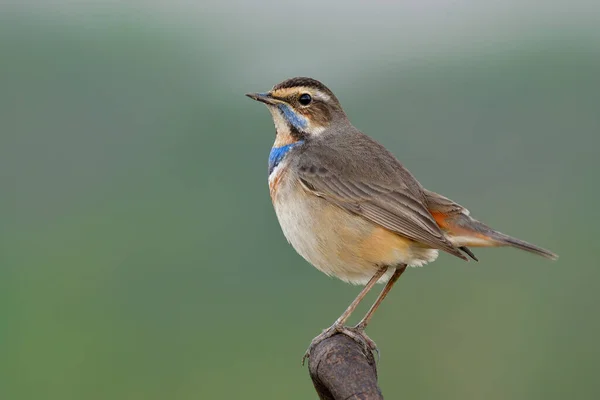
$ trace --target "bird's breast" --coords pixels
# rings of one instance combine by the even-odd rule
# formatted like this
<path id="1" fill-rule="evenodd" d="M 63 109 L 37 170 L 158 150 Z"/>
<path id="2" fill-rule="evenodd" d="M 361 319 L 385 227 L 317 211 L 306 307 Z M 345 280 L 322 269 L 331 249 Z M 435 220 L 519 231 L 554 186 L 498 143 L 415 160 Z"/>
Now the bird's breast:
<path id="1" fill-rule="evenodd" d="M 434 259 L 437 255 L 437 251 L 423 248 L 414 242 L 334 205 L 328 201 L 309 192 L 301 185 L 296 174 L 283 163 L 275 169 L 269 180 L 271 195 L 276 213 L 284 235 L 299 254 L 318 269 L 327 274 L 335 276 L 345 281 L 358 284 L 364 284 L 372 277 L 380 266 L 395 266 L 401 263 L 412 265 L 421 265 Z M 389 275 L 385 275 L 382 281 L 389 279 Z"/>
<path id="2" fill-rule="evenodd" d="M 287 165 L 278 165 L 271 170 L 270 171 L 268 179 L 270 195 L 274 205 L 276 200 L 278 189 L 285 174 L 287 169 Z"/>
<path id="3" fill-rule="evenodd" d="M 269 154 L 268 171 L 270 192 L 272 197 L 276 191 L 282 178 L 285 174 L 289 164 L 288 158 L 296 147 L 301 145 L 305 142 L 302 140 L 295 140 L 289 135 L 282 135 L 278 134 L 275 142 Z"/>

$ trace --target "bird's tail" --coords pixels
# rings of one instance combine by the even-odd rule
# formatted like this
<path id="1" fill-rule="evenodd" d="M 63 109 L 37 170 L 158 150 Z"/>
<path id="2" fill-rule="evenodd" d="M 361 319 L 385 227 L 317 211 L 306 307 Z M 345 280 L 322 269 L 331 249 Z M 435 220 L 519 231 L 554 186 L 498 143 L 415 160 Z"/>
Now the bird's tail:
<path id="1" fill-rule="evenodd" d="M 529 252 L 535 254 L 542 256 L 549 259 L 554 260 L 558 259 L 558 255 L 548 250 L 511 236 L 500 233 L 501 232 L 494 231 L 494 234 L 498 243 L 502 246 L 509 246 L 521 249 Z"/>
<path id="2" fill-rule="evenodd" d="M 453 244 L 458 247 L 464 247 L 468 250 L 467 246 L 474 247 L 499 247 L 506 246 L 513 247 L 554 260 L 558 259 L 558 255 L 550 251 L 522 240 L 515 238 L 497 231 L 463 213 L 447 216 L 441 221 L 440 226 L 446 233 Z"/>

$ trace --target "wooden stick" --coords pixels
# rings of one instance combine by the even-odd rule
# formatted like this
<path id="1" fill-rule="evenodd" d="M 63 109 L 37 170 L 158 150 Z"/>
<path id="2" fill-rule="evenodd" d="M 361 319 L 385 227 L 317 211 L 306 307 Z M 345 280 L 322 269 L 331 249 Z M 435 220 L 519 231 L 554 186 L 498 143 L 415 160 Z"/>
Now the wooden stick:
<path id="1" fill-rule="evenodd" d="M 309 359 L 309 372 L 316 390 L 321 400 L 369 400 L 384 399 L 378 385 L 376 365 L 373 355 L 370 351 L 365 352 L 364 348 L 354 340 L 342 334 L 337 334 L 318 344 L 313 350 Z"/>

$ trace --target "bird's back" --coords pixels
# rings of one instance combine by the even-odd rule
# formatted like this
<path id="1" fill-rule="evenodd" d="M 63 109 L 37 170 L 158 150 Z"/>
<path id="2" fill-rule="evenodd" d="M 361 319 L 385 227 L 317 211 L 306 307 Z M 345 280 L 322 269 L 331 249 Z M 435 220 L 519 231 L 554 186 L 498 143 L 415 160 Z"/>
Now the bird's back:
<path id="1" fill-rule="evenodd" d="M 416 179 L 398 160 L 393 154 L 382 145 L 370 137 L 364 134 L 350 124 L 342 130 L 327 130 L 307 144 L 301 151 L 301 156 L 296 158 L 292 165 L 297 168 L 309 164 L 323 164 L 326 168 L 351 180 L 361 180 L 368 179 L 384 185 L 396 186 L 405 188 L 414 196 L 421 201 L 425 199 L 422 186 Z"/>

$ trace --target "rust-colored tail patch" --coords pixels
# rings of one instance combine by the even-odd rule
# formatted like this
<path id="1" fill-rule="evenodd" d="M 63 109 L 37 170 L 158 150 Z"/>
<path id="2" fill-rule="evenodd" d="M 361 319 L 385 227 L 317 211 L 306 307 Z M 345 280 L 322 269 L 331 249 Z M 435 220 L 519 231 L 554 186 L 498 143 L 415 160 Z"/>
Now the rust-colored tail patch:
<path id="1" fill-rule="evenodd" d="M 460 246 L 485 247 L 493 247 L 501 245 L 497 241 L 493 235 L 494 231 L 486 226 L 464 214 L 459 214 L 447 215 L 437 211 L 433 211 L 432 215 L 440 228 L 448 235 L 455 245 Z"/>
<path id="2" fill-rule="evenodd" d="M 555 253 L 521 240 L 504 234 L 495 230 L 463 213 L 448 215 L 438 211 L 433 211 L 432 215 L 439 226 L 448 236 L 451 242 L 456 246 L 460 248 L 465 247 L 464 251 L 472 257 L 474 257 L 465 246 L 476 247 L 495 247 L 506 246 L 518 248 L 553 260 L 559 258 Z"/>

